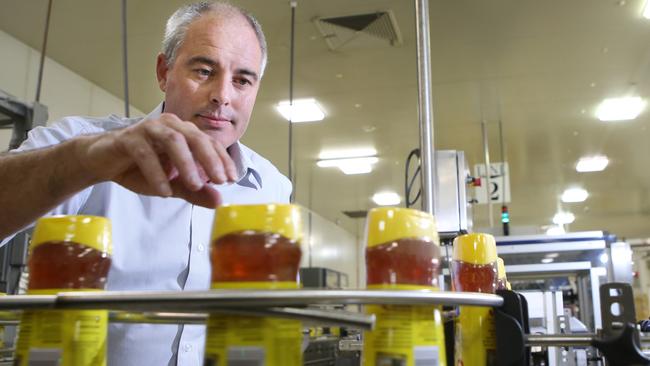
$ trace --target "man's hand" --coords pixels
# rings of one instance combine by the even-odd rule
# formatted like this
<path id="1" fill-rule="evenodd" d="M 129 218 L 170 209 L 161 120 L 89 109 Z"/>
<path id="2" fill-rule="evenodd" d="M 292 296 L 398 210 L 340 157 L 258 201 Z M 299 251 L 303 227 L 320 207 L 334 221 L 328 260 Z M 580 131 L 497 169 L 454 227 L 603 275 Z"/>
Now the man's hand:
<path id="1" fill-rule="evenodd" d="M 79 140 L 76 155 L 80 165 L 98 181 L 114 181 L 135 192 L 148 195 L 173 196 L 182 198 L 192 203 L 206 207 L 213 208 L 220 204 L 220 194 L 206 182 L 219 184 L 235 180 L 237 176 L 235 165 L 228 154 L 225 147 L 190 122 L 180 120 L 176 115 L 163 113 L 158 119 L 147 119 L 124 129 L 104 134 L 86 137 Z"/>

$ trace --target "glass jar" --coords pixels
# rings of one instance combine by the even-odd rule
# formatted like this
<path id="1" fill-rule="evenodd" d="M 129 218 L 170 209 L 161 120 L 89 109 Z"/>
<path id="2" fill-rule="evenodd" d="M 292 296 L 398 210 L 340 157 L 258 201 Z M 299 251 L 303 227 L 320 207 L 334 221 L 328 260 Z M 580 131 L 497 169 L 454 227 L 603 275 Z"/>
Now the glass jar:
<path id="1" fill-rule="evenodd" d="M 71 215 L 49 217 L 38 220 L 34 231 L 29 250 L 28 268 L 29 272 L 28 295 L 40 295 L 74 291 L 99 291 L 104 290 L 111 263 L 111 226 L 109 220 L 103 217 Z M 65 366 L 79 365 L 88 366 L 106 365 L 106 343 L 108 312 L 104 310 L 47 310 L 45 311 L 25 311 L 22 315 L 16 353 L 16 365 L 25 366 L 37 360 Z"/>
<path id="2" fill-rule="evenodd" d="M 368 289 L 438 291 L 439 259 L 439 240 L 434 217 L 427 213 L 417 210 L 401 208 L 376 208 L 369 211 L 366 226 L 366 264 Z M 446 365 L 444 334 L 440 306 L 418 306 L 368 305 L 365 312 L 376 315 L 376 329 L 366 333 L 364 342 L 363 365 L 397 365 L 412 366 L 425 362 L 429 365 Z"/>
<path id="3" fill-rule="evenodd" d="M 300 208 L 294 205 L 284 204 L 271 204 L 267 205 L 240 205 L 222 206 L 217 209 L 213 226 L 211 252 L 212 276 L 212 289 L 256 289 L 260 290 L 279 289 L 296 289 L 300 287 L 298 275 L 301 256 L 302 224 Z M 254 364 L 261 364 L 269 366 L 302 366 L 302 327 L 299 321 L 282 319 L 210 314 L 206 345 L 205 365 L 223 365 L 239 363 Z"/>
<path id="4" fill-rule="evenodd" d="M 494 293 L 497 285 L 497 252 L 494 237 L 488 234 L 467 234 L 456 237 L 453 246 L 453 259 L 451 265 L 454 291 L 489 293 Z M 461 306 L 456 320 L 455 339 L 455 362 L 456 366 L 467 365 L 478 366 L 495 365 L 496 338 L 493 311 L 492 307 Z"/>

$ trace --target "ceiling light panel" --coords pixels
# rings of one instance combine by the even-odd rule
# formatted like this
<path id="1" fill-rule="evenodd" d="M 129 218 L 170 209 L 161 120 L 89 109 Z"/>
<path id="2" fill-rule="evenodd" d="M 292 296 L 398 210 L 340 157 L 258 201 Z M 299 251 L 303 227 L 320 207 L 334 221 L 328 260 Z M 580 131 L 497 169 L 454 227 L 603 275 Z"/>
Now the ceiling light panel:
<path id="1" fill-rule="evenodd" d="M 569 203 L 582 202 L 586 200 L 589 196 L 588 192 L 584 189 L 580 188 L 569 188 L 564 191 L 561 197 L 562 202 Z"/>
<path id="2" fill-rule="evenodd" d="M 644 8 L 643 17 L 647 19 L 650 19 L 650 0 L 646 0 L 645 6 Z"/>
<path id="3" fill-rule="evenodd" d="M 279 102 L 276 108 L 285 119 L 294 123 L 320 121 L 325 118 L 325 113 L 319 103 L 314 98 L 309 98 L 307 99 L 301 99 L 293 100 L 293 103 L 286 101 Z"/>
<path id="4" fill-rule="evenodd" d="M 559 212 L 554 215 L 553 219 L 553 223 L 557 225 L 561 225 L 570 224 L 575 221 L 575 215 L 569 212 Z"/>
<path id="5" fill-rule="evenodd" d="M 394 192 L 387 191 L 385 192 L 380 192 L 373 195 L 372 199 L 374 203 L 380 206 L 392 206 L 400 204 L 402 198 L 398 194 Z"/>
<path id="6" fill-rule="evenodd" d="M 370 173 L 372 170 L 372 166 L 377 163 L 379 159 L 376 157 L 372 156 L 370 157 L 349 158 L 339 159 L 329 159 L 321 160 L 317 161 L 317 165 L 324 168 L 331 167 L 336 167 L 340 169 L 343 173 L 349 175 Z"/>
<path id="7" fill-rule="evenodd" d="M 622 121 L 635 119 L 643 110 L 646 104 L 644 100 L 639 97 L 625 97 L 621 98 L 612 98 L 606 99 L 597 107 L 596 116 L 600 121 Z"/>
<path id="8" fill-rule="evenodd" d="M 370 157 L 376 155 L 377 153 L 376 149 L 372 147 L 366 147 L 362 148 L 344 149 L 339 149 L 322 151 L 319 155 L 319 159 L 338 159 L 347 158 L 366 157 Z"/>
<path id="9" fill-rule="evenodd" d="M 607 166 L 609 162 L 608 158 L 605 156 L 592 156 L 590 157 L 584 157 L 579 160 L 576 166 L 576 170 L 579 172 L 591 172 L 600 171 L 604 170 Z"/>

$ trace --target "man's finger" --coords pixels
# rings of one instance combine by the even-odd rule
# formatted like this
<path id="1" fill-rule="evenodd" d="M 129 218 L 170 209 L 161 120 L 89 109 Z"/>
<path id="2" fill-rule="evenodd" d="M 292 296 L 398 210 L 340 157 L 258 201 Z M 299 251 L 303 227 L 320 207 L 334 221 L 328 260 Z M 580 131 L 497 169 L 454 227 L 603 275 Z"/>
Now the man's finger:
<path id="1" fill-rule="evenodd" d="M 147 182 L 158 195 L 165 196 L 172 196 L 172 190 L 169 184 L 168 179 L 159 160 L 158 156 L 149 144 L 144 141 L 135 141 L 131 143 L 132 146 L 126 150 L 136 164 Z"/>
<path id="2" fill-rule="evenodd" d="M 213 209 L 221 205 L 222 201 L 220 193 L 209 184 L 204 185 L 202 188 L 196 191 L 191 191 L 183 184 L 176 179 L 171 182 L 171 185 L 174 192 L 173 196 L 181 198 L 193 204 L 204 207 Z"/>

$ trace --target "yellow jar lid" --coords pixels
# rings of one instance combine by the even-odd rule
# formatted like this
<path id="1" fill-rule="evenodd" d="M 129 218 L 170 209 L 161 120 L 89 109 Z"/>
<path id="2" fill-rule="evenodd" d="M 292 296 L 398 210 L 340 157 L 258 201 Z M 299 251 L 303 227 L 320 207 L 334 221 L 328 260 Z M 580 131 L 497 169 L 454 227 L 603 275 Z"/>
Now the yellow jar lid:
<path id="1" fill-rule="evenodd" d="M 112 253 L 111 224 L 107 218 L 95 216 L 75 215 L 62 215 L 58 216 L 45 217 L 38 220 L 31 240 L 30 251 L 42 244 L 50 242 L 72 242 L 92 248 L 110 255 Z"/>
<path id="2" fill-rule="evenodd" d="M 223 205 L 218 208 L 213 222 L 212 241 L 227 234 L 249 230 L 263 232 L 279 234 L 293 241 L 301 241 L 303 235 L 301 210 L 299 206 L 290 204 L 264 204 L 260 205 Z"/>
<path id="3" fill-rule="evenodd" d="M 483 264 L 489 264 L 497 261 L 497 256 L 496 243 L 494 237 L 488 234 L 475 233 L 457 236 L 454 240 L 453 249 L 453 259 L 469 263 L 482 265 Z"/>
<path id="4" fill-rule="evenodd" d="M 439 239 L 436 227 L 435 219 L 431 214 L 418 210 L 403 208 L 385 207 L 370 209 L 366 223 L 366 241 L 367 247 L 371 247 L 395 241 L 404 238 L 419 238 L 433 243 L 439 246 Z"/>
<path id="5" fill-rule="evenodd" d="M 501 257 L 497 257 L 497 269 L 498 279 L 506 279 L 506 274 L 504 262 L 502 258 Z"/>

